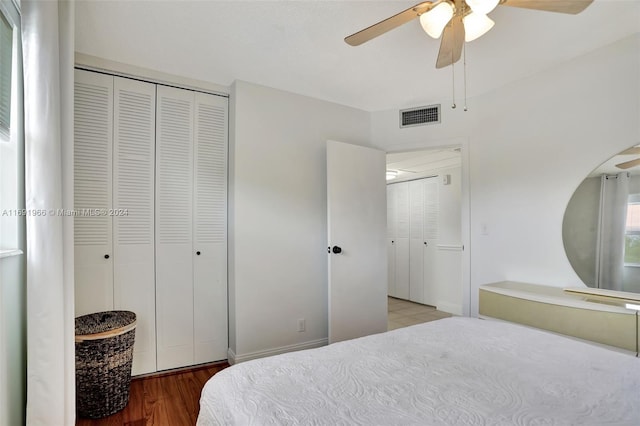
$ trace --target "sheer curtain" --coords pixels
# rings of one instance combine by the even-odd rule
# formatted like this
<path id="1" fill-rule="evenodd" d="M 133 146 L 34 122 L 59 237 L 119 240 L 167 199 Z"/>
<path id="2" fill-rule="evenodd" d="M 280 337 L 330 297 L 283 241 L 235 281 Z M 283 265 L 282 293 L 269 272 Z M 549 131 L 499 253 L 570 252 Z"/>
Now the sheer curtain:
<path id="1" fill-rule="evenodd" d="M 71 217 L 64 217 L 56 209 L 73 209 L 73 78 L 74 44 L 74 4 L 69 1 L 53 1 L 21 0 L 24 74 L 25 140 L 25 178 L 26 208 L 33 213 L 27 219 L 27 425 L 73 425 L 75 418 L 73 257 L 73 222 Z"/>
<path id="2" fill-rule="evenodd" d="M 600 224 L 598 254 L 598 288 L 622 290 L 624 261 L 624 240 L 629 190 L 629 174 L 625 172 L 612 176 L 602 176 L 600 211 Z"/>

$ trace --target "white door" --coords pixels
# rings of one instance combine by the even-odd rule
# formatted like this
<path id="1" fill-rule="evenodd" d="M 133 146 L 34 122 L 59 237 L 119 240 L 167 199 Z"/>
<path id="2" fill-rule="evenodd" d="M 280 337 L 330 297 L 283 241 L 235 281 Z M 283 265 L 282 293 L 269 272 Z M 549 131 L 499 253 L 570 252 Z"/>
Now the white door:
<path id="1" fill-rule="evenodd" d="M 193 310 L 193 181 L 193 127 L 194 93 L 186 90 L 161 86 L 157 86 L 156 160 L 156 207 L 155 211 L 156 235 L 156 297 L 157 369 L 162 370 L 192 365 L 194 357 Z"/>
<path id="2" fill-rule="evenodd" d="M 113 288 L 114 308 L 133 311 L 137 316 L 132 373 L 138 375 L 156 371 L 156 360 L 154 230 L 154 185 L 156 85 L 135 80 L 115 77 L 114 82 L 113 192 L 113 270 L 114 275 Z"/>
<path id="3" fill-rule="evenodd" d="M 103 213 L 112 207 L 113 81 L 114 77 L 80 70 L 75 70 L 74 115 L 74 201 L 77 214 L 74 219 L 74 234 L 75 312 L 76 316 L 113 309 L 113 262 L 112 217 Z"/>
<path id="4" fill-rule="evenodd" d="M 385 153 L 375 149 L 332 141 L 327 141 L 327 186 L 329 259 L 328 263 L 329 319 L 329 343 L 355 338 L 387 330 L 387 291 L 386 204 Z"/>
<path id="5" fill-rule="evenodd" d="M 411 299 L 410 298 L 410 208 L 409 187 L 408 182 L 396 183 L 396 216 L 397 220 L 396 225 L 395 252 L 395 271 L 396 297 L 407 300 Z"/>
<path id="6" fill-rule="evenodd" d="M 216 361 L 227 358 L 227 250 L 227 215 L 227 115 L 227 98 L 201 93 L 195 93 L 194 141 L 194 224 L 193 293 L 194 313 L 194 364 Z"/>
<path id="7" fill-rule="evenodd" d="M 408 182 L 410 211 L 410 237 L 409 260 L 409 299 L 414 302 L 425 303 L 424 284 L 424 264 L 423 251 L 426 243 L 423 237 L 424 207 L 424 181 L 421 179 Z"/>
<path id="8" fill-rule="evenodd" d="M 388 295 L 390 296 L 397 297 L 396 292 L 396 280 L 395 278 L 396 270 L 395 266 L 396 262 L 395 244 L 396 232 L 396 195 L 397 193 L 395 185 L 387 185 L 387 243 L 388 265 Z"/>
<path id="9" fill-rule="evenodd" d="M 439 177 L 424 179 L 424 249 L 423 254 L 424 280 L 423 303 L 433 306 L 438 306 L 438 283 L 437 272 L 439 265 L 437 265 L 438 259 L 437 247 L 439 236 Z"/>

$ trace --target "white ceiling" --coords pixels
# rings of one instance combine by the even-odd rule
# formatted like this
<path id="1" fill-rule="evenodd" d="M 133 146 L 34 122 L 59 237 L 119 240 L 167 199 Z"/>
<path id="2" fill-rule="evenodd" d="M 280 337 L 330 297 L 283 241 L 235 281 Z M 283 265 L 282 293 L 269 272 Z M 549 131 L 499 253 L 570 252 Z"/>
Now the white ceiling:
<path id="1" fill-rule="evenodd" d="M 83 53 L 176 75 L 227 85 L 239 79 L 371 111 L 414 106 L 447 101 L 451 96 L 451 68 L 434 69 L 440 41 L 429 38 L 415 20 L 359 47 L 352 47 L 343 42 L 344 37 L 413 5 L 419 1 L 354 1 L 332 0 L 266 1 L 237 1 L 135 0 L 124 1 L 76 0 L 76 51 Z M 596 0 L 580 15 L 568 15 L 500 6 L 489 15 L 497 23 L 489 33 L 477 40 L 467 44 L 467 94 L 471 97 L 491 90 L 640 31 L 640 0 Z M 458 97 L 462 90 L 462 66 L 455 69 Z"/>

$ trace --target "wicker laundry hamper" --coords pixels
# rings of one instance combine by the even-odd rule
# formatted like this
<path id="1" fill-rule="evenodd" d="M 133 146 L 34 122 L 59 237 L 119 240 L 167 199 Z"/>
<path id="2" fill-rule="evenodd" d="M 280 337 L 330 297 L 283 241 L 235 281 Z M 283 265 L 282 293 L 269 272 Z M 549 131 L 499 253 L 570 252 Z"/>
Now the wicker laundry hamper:
<path id="1" fill-rule="evenodd" d="M 129 311 L 107 311 L 82 316 L 75 319 L 76 394 L 76 403 L 78 417 L 97 418 L 105 417 L 123 409 L 128 403 L 131 378 L 131 371 L 136 322 L 136 314 Z"/>

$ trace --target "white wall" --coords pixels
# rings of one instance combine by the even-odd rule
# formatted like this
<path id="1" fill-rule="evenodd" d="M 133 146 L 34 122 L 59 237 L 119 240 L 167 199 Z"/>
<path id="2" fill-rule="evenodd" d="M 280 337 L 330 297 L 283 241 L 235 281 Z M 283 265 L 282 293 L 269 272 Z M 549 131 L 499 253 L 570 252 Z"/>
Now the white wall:
<path id="1" fill-rule="evenodd" d="M 369 140 L 370 118 L 366 112 L 237 80 L 231 92 L 229 248 L 230 340 L 231 355 L 240 361 L 283 348 L 296 348 L 327 343 L 327 266 L 326 143 L 328 139 L 364 145 Z M 306 332 L 297 332 L 297 321 L 306 318 Z"/>
<path id="2" fill-rule="evenodd" d="M 462 244 L 461 217 L 461 181 L 462 175 L 460 166 L 443 170 L 439 174 L 439 202 L 440 210 L 438 239 L 435 270 L 435 276 L 437 309 L 459 315 L 463 314 L 463 293 L 462 254 L 459 248 Z M 445 185 L 443 181 L 443 175 L 450 175 L 450 183 Z"/>
<path id="3" fill-rule="evenodd" d="M 630 37 L 553 68 L 469 101 L 469 112 L 443 110 L 442 126 L 415 127 L 409 132 L 397 128 L 397 110 L 372 113 L 373 140 L 375 145 L 392 149 L 399 146 L 433 146 L 444 141 L 460 138 L 468 144 L 470 190 L 471 314 L 477 314 L 478 287 L 483 284 L 503 280 L 513 280 L 560 286 L 583 286 L 570 265 L 563 249 L 561 226 L 565 208 L 576 187 L 600 163 L 623 149 L 640 142 L 639 110 L 640 54 L 640 35 Z M 484 227 L 489 235 L 481 235 Z"/>

